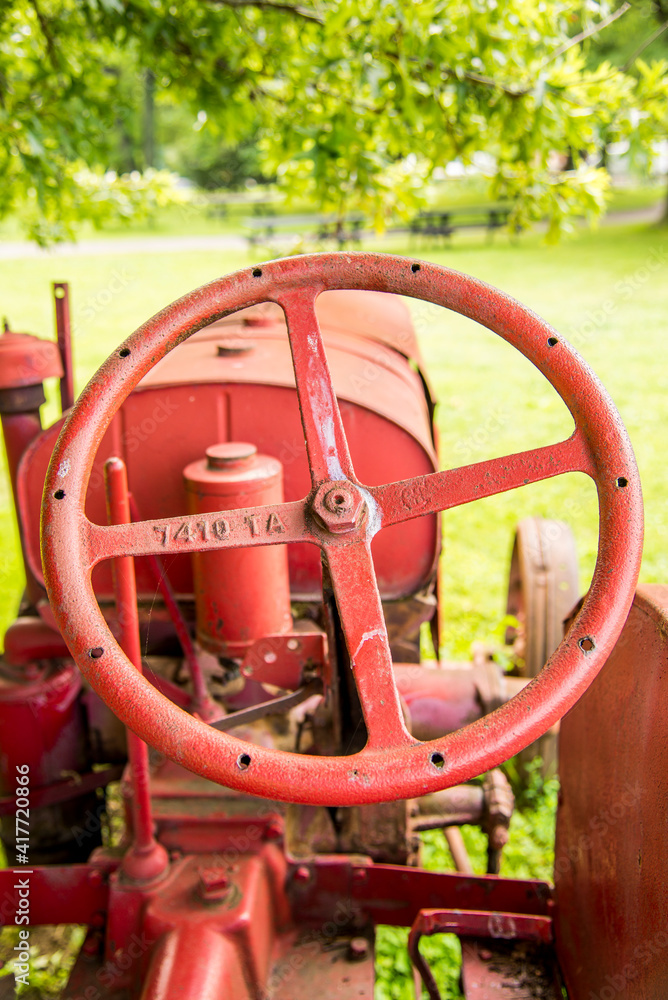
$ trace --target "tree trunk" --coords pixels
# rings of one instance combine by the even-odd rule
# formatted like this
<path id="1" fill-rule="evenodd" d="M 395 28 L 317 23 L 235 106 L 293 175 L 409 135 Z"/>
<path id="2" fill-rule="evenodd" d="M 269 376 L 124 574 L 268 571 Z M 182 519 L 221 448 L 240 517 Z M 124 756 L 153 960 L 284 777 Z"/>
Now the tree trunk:
<path id="1" fill-rule="evenodd" d="M 144 76 L 144 133 L 143 142 L 144 164 L 145 168 L 155 166 L 155 76 L 152 70 L 147 69 Z"/>

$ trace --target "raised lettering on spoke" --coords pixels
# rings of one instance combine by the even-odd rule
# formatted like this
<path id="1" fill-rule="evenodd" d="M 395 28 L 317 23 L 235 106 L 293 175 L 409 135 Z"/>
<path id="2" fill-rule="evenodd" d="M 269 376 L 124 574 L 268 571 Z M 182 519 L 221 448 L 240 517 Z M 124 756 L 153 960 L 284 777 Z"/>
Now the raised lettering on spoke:
<path id="1" fill-rule="evenodd" d="M 273 507 L 262 507 L 231 511 L 222 511 L 185 517 L 166 518 L 159 521 L 142 521 L 125 524 L 104 526 L 88 523 L 88 543 L 91 567 L 102 560 L 124 555 L 142 555 L 200 551 L 301 541 L 314 541 L 305 521 L 304 500 Z"/>
<path id="2" fill-rule="evenodd" d="M 370 492 L 382 511 L 382 528 L 426 514 L 437 512 L 567 473 L 577 471 L 593 474 L 593 464 L 582 436 L 576 431 L 572 437 L 555 445 L 535 449 L 459 468 L 417 477 L 411 480 L 370 488 Z"/>

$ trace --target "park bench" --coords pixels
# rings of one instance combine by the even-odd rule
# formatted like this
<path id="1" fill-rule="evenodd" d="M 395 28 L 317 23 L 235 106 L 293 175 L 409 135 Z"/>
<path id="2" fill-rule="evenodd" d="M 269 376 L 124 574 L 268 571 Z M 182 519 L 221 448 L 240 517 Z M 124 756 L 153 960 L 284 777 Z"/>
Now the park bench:
<path id="1" fill-rule="evenodd" d="M 496 230 L 507 223 L 510 212 L 510 206 L 500 205 L 470 206 L 458 208 L 431 210 L 421 212 L 412 221 L 410 225 L 410 231 L 412 235 L 423 236 L 437 236 L 448 237 L 457 230 L 468 228 L 485 228 L 490 235 Z"/>
<path id="2" fill-rule="evenodd" d="M 271 246 L 290 240 L 307 240 L 318 243 L 335 244 L 338 250 L 349 244 L 359 246 L 364 218 L 362 214 L 351 214 L 341 219 L 333 215 L 300 214 L 302 215 L 257 215 L 243 219 L 247 233 L 246 237 L 251 248 L 258 246 Z"/>
<path id="3" fill-rule="evenodd" d="M 205 196 L 209 218 L 216 218 L 225 219 L 229 217 L 229 209 L 234 206 L 245 206 L 247 210 L 251 210 L 256 217 L 270 214 L 275 208 L 278 199 L 264 195 L 260 197 L 251 195 L 245 192 L 210 192 Z"/>

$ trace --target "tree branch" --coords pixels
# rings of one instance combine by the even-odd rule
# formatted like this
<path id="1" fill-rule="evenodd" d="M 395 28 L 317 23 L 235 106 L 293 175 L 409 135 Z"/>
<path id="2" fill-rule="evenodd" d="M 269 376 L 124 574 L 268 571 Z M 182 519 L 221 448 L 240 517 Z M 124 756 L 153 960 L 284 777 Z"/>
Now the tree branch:
<path id="1" fill-rule="evenodd" d="M 313 11 L 288 3 L 280 2 L 277 0 L 211 0 L 209 1 L 218 6 L 223 6 L 235 9 L 246 7 L 251 7 L 261 9 L 266 9 L 289 13 L 314 23 L 323 24 L 324 20 L 322 16 Z"/>
<path id="2" fill-rule="evenodd" d="M 490 77 L 470 71 L 464 71 L 461 76 L 465 80 L 495 89 L 500 90 L 508 96 L 513 97 L 520 97 L 530 93 L 530 89 L 521 89 L 513 88 Z M 453 70 L 448 67 L 442 67 L 442 71 L 448 76 L 453 79 L 460 79 L 460 76 Z"/>
<path id="3" fill-rule="evenodd" d="M 444 77 L 459 81 L 465 80 L 498 90 L 513 98 L 524 96 L 531 92 L 530 88 L 518 89 L 487 76 L 471 71 L 457 71 L 446 65 L 437 66 L 432 60 L 422 60 L 417 57 L 410 57 L 408 61 L 428 70 L 438 69 Z M 396 64 L 399 60 L 396 53 L 385 51 L 385 57 Z"/>
<path id="4" fill-rule="evenodd" d="M 624 2 L 620 7 L 606 18 L 570 39 L 551 54 L 541 65 L 540 69 L 547 65 L 558 58 L 571 48 L 575 46 L 587 38 L 597 34 L 606 27 L 615 21 L 628 11 L 631 7 L 630 2 Z"/>
<path id="5" fill-rule="evenodd" d="M 31 0 L 31 5 L 33 8 L 45 40 L 49 57 L 54 69 L 58 71 L 60 67 L 60 63 L 59 54 L 47 20 L 40 8 L 37 0 Z"/>
<path id="6" fill-rule="evenodd" d="M 668 28 L 668 21 L 660 25 L 632 54 L 622 67 L 622 72 L 627 72 L 630 67 L 634 64 L 636 60 L 642 53 L 651 44 Z"/>
<path id="7" fill-rule="evenodd" d="M 586 30 L 571 38 L 543 61 L 539 68 L 539 72 L 551 62 L 557 59 L 567 51 L 589 37 L 596 34 L 619 18 L 631 8 L 630 2 L 624 2 L 619 8 L 606 18 Z M 525 96 L 530 93 L 533 88 L 515 88 L 490 77 L 470 71 L 465 71 L 459 75 L 449 67 L 442 67 L 442 73 L 453 79 L 462 79 L 498 90 L 510 97 L 517 98 Z M 659 31 L 654 33 L 650 41 L 654 40 L 668 25 L 664 24 Z M 427 68 L 434 68 L 433 63 L 427 63 Z"/>

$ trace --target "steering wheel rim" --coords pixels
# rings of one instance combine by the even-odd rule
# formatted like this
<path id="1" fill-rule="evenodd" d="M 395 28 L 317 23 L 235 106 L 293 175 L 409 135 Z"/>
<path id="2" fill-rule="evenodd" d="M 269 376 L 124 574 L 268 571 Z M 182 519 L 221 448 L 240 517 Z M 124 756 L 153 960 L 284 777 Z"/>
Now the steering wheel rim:
<path id="1" fill-rule="evenodd" d="M 434 264 L 384 254 L 326 253 L 277 260 L 218 279 L 184 296 L 142 325 L 109 357 L 85 388 L 62 429 L 45 481 L 41 536 L 44 571 L 53 614 L 79 668 L 102 698 L 134 733 L 186 768 L 223 785 L 268 798 L 319 805 L 353 805 L 419 796 L 469 779 L 506 760 L 545 732 L 570 708 L 591 683 L 612 650 L 630 610 L 640 565 L 643 531 L 642 498 L 633 450 L 619 415 L 601 383 L 575 351 L 548 324 L 512 298 L 478 280 Z M 352 756 L 320 757 L 263 748 L 216 730 L 184 712 L 156 690 L 127 659 L 113 637 L 96 602 L 90 581 L 93 565 L 118 555 L 185 550 L 170 533 L 170 520 L 101 527 L 88 521 L 84 512 L 85 495 L 97 447 L 116 410 L 151 367 L 188 336 L 217 319 L 264 300 L 279 303 L 286 314 L 313 487 L 306 500 L 258 510 L 274 533 L 251 538 L 243 534 L 243 512 L 224 512 L 227 536 L 191 539 L 188 551 L 309 540 L 325 549 L 369 737 L 366 747 Z M 421 743 L 405 731 L 369 547 L 372 536 L 382 527 L 571 471 L 584 472 L 595 481 L 599 500 L 599 550 L 591 588 L 570 631 L 538 676 L 516 697 L 487 716 L 438 740 Z M 576 424 L 573 436 L 559 444 L 385 486 L 365 488 L 354 477 L 313 304 L 322 291 L 343 288 L 393 292 L 436 303 L 475 320 L 511 343 L 543 373 L 567 405 Z M 343 512 L 331 504 L 332 490 L 344 493 Z M 365 619 L 354 613 L 365 600 Z"/>

